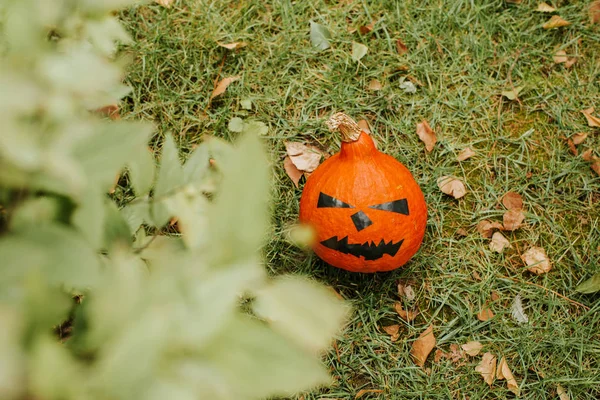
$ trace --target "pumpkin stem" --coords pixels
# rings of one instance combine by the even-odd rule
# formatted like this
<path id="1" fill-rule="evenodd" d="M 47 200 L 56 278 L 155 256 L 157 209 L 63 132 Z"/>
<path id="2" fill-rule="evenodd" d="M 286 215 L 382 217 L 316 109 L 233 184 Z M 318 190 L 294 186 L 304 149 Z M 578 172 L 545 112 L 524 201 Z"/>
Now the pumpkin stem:
<path id="1" fill-rule="evenodd" d="M 350 117 L 342 112 L 338 112 L 333 115 L 326 121 L 326 125 L 327 125 L 330 131 L 334 131 L 338 130 L 341 134 L 343 142 L 353 142 L 358 140 L 361 133 L 361 129 L 355 121 Z"/>

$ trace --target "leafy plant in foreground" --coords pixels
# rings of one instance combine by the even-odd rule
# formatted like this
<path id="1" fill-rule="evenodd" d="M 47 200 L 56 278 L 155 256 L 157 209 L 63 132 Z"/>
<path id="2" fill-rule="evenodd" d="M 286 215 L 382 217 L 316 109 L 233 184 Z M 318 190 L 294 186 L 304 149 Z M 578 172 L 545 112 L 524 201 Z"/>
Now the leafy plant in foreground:
<path id="1" fill-rule="evenodd" d="M 122 73 L 114 60 L 116 41 L 127 41 L 129 37 L 109 11 L 132 1 L 1 0 L 0 68 L 2 131 L 0 135 L 0 397 L 4 399 L 250 399 L 294 392 L 328 382 L 328 375 L 318 358 L 343 320 L 345 310 L 324 287 L 297 277 L 267 278 L 258 253 L 267 227 L 268 166 L 257 135 L 245 134 L 232 146 L 216 139 L 204 141 L 181 166 L 176 145 L 171 135 L 163 140 L 160 168 L 147 147 L 153 128 L 148 123 L 103 120 L 89 111 L 118 101 L 129 90 L 121 83 Z M 120 210 L 107 193 L 123 170 L 137 196 Z M 157 233 L 171 218 L 177 218 L 181 237 L 162 236 Z"/>

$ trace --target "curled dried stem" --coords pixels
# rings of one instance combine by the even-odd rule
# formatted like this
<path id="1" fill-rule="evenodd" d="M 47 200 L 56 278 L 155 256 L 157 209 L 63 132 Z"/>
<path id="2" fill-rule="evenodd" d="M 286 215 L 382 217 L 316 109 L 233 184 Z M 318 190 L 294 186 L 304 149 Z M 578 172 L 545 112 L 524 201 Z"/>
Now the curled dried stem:
<path id="1" fill-rule="evenodd" d="M 338 112 L 331 116 L 326 122 L 327 125 L 330 131 L 339 131 L 342 137 L 342 141 L 347 142 L 352 142 L 358 140 L 361 133 L 361 129 L 355 121 L 350 117 L 342 112 Z"/>

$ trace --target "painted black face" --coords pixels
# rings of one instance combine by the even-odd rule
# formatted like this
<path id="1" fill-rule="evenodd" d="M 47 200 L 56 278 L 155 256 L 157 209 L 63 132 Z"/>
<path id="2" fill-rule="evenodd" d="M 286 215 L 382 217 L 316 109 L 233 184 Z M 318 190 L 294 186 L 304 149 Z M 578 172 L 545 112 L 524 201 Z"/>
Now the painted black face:
<path id="1" fill-rule="evenodd" d="M 403 242 L 403 239 L 395 243 L 391 240 L 388 244 L 382 239 L 378 244 L 366 242 L 361 244 L 348 244 L 348 236 L 338 240 L 337 235 L 321 242 L 325 247 L 358 257 L 363 257 L 367 260 L 375 260 L 387 254 L 393 257 L 397 253 Z M 408 204 L 406 199 L 401 199 L 388 202 L 369 206 L 369 208 L 397 213 L 405 215 L 409 215 Z M 354 208 L 353 206 L 321 192 L 319 195 L 317 208 Z M 351 215 L 351 218 L 357 231 L 361 231 L 374 223 L 369 218 L 363 211 L 359 211 Z"/>

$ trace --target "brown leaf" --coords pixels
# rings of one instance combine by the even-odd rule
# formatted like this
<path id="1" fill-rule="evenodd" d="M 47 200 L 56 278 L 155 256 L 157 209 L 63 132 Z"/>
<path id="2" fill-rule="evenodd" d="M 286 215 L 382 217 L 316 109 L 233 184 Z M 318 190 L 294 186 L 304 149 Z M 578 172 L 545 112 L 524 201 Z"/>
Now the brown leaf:
<path id="1" fill-rule="evenodd" d="M 570 139 L 567 139 L 567 143 L 569 148 L 569 150 L 572 154 L 576 156 L 578 155 L 578 151 L 572 139 L 568 138 Z"/>
<path id="2" fill-rule="evenodd" d="M 228 49 L 231 50 L 247 46 L 247 43 L 245 42 L 238 42 L 226 43 L 218 42 L 216 43 L 220 46 Z"/>
<path id="3" fill-rule="evenodd" d="M 581 144 L 586 138 L 587 138 L 588 134 L 584 132 L 580 132 L 582 133 L 577 133 L 571 136 L 571 138 L 574 144 L 577 145 Z"/>
<path id="4" fill-rule="evenodd" d="M 504 230 L 504 229 L 503 225 L 497 222 L 492 222 L 488 220 L 483 220 L 479 222 L 477 226 L 477 230 L 483 237 L 487 238 L 491 238 L 493 234 L 494 229 L 500 230 Z"/>
<path id="5" fill-rule="evenodd" d="M 592 161 L 594 156 L 592 154 L 592 149 L 587 149 L 589 150 L 584 151 L 581 156 L 583 160 L 591 162 Z"/>
<path id="6" fill-rule="evenodd" d="M 360 34 L 364 35 L 365 34 L 369 33 L 373 30 L 374 26 L 374 23 L 372 22 L 368 24 L 363 26 L 360 26 L 359 29 Z"/>
<path id="7" fill-rule="evenodd" d="M 590 21 L 592 24 L 595 23 L 600 23 L 600 0 L 596 0 L 590 4 L 589 11 Z"/>
<path id="8" fill-rule="evenodd" d="M 551 19 L 546 22 L 542 27 L 545 29 L 550 29 L 562 27 L 570 25 L 571 23 L 565 20 L 559 16 L 555 15 L 551 17 Z"/>
<path id="9" fill-rule="evenodd" d="M 529 271 L 539 275 L 550 271 L 552 267 L 551 263 L 544 249 L 540 247 L 530 247 L 521 257 L 521 258 L 528 268 Z"/>
<path id="10" fill-rule="evenodd" d="M 480 373 L 486 383 L 490 386 L 492 385 L 495 378 L 496 372 L 496 358 L 491 352 L 486 352 L 483 356 L 481 361 L 474 370 Z"/>
<path id="11" fill-rule="evenodd" d="M 217 85 L 213 91 L 211 95 L 209 100 L 211 100 L 220 95 L 224 93 L 229 85 L 240 78 L 240 76 L 234 76 L 232 77 L 228 77 L 221 80 Z"/>
<path id="12" fill-rule="evenodd" d="M 401 303 L 397 301 L 394 305 L 395 310 L 402 319 L 408 322 L 412 321 L 418 316 L 419 312 L 417 311 L 408 311 L 404 310 Z"/>
<path id="13" fill-rule="evenodd" d="M 574 57 L 570 59 L 565 63 L 565 68 L 570 68 L 576 63 L 577 59 L 578 58 Z"/>
<path id="14" fill-rule="evenodd" d="M 434 354 L 434 363 L 439 363 L 439 361 L 443 358 L 448 358 L 449 356 L 449 355 L 440 349 L 436 349 L 436 350 Z"/>
<path id="15" fill-rule="evenodd" d="M 464 149 L 458 154 L 457 159 L 459 161 L 464 161 L 470 158 L 476 154 L 470 147 L 468 147 Z"/>
<path id="16" fill-rule="evenodd" d="M 358 121 L 358 125 L 361 130 L 361 131 L 371 134 L 371 131 L 368 123 L 366 120 L 362 119 L 363 120 Z"/>
<path id="17" fill-rule="evenodd" d="M 303 172 L 297 169 L 298 168 L 294 165 L 289 156 L 287 156 L 284 160 L 284 168 L 287 174 L 293 182 L 294 184 L 297 188 L 299 187 L 298 183 L 303 174 Z"/>
<path id="18" fill-rule="evenodd" d="M 523 200 L 521 195 L 515 192 L 512 191 L 508 191 L 502 198 L 502 204 L 509 210 L 518 210 L 523 209 Z"/>
<path id="19" fill-rule="evenodd" d="M 592 159 L 590 166 L 593 171 L 597 173 L 596 174 L 600 175 L 600 158 L 593 156 Z"/>
<path id="20" fill-rule="evenodd" d="M 417 124 L 417 134 L 423 143 L 424 141 L 427 152 L 431 152 L 433 150 L 434 146 L 437 141 L 436 135 L 426 120 L 421 121 L 423 122 Z"/>
<path id="21" fill-rule="evenodd" d="M 355 396 L 355 399 L 358 399 L 364 395 L 368 393 L 383 393 L 383 390 L 379 389 L 360 389 Z M 332 400 L 334 399 L 329 399 Z"/>
<path id="22" fill-rule="evenodd" d="M 111 105 L 105 106 L 95 110 L 96 113 L 103 116 L 108 117 L 112 120 L 120 120 L 120 117 L 119 108 L 117 104 L 113 104 Z"/>
<path id="23" fill-rule="evenodd" d="M 382 89 L 382 84 L 376 79 L 374 79 L 370 81 L 368 85 L 368 89 L 374 91 L 378 91 Z"/>
<path id="24" fill-rule="evenodd" d="M 491 294 L 490 299 L 494 302 L 498 301 L 500 298 L 500 296 L 497 291 L 492 291 Z"/>
<path id="25" fill-rule="evenodd" d="M 481 350 L 483 346 L 480 342 L 476 341 L 471 341 L 467 343 L 462 345 L 461 348 L 470 356 L 474 356 L 478 355 Z"/>
<path id="26" fill-rule="evenodd" d="M 483 322 L 487 321 L 494 317 L 494 314 L 491 309 L 489 309 L 487 305 L 484 305 L 480 311 L 477 315 L 477 319 Z"/>
<path id="27" fill-rule="evenodd" d="M 458 199 L 464 196 L 467 192 L 466 188 L 463 182 L 456 178 L 452 176 L 445 176 L 438 178 L 437 183 L 438 187 L 442 192 L 451 196 Z"/>
<path id="28" fill-rule="evenodd" d="M 385 326 L 381 328 L 387 333 L 387 334 L 391 336 L 391 341 L 393 342 L 397 341 L 400 335 L 399 336 L 399 331 L 400 325 L 391 325 L 389 326 Z"/>
<path id="29" fill-rule="evenodd" d="M 396 44 L 396 48 L 397 52 L 401 55 L 404 54 L 408 52 L 408 48 L 403 42 L 401 39 L 397 39 Z"/>
<path id="30" fill-rule="evenodd" d="M 521 395 L 520 394 L 520 390 L 519 386 L 510 369 L 504 357 L 502 357 L 497 367 L 497 372 L 496 376 L 498 380 L 506 379 L 507 383 L 508 389 L 512 392 L 517 396 Z"/>
<path id="31" fill-rule="evenodd" d="M 413 344 L 410 352 L 415 361 L 415 363 L 421 367 L 423 367 L 425 363 L 428 356 L 435 346 L 436 344 L 436 340 L 433 331 L 432 325 L 429 325 L 421 334 L 417 340 Z"/>
<path id="32" fill-rule="evenodd" d="M 559 400 L 570 400 L 570 397 L 567 391 L 559 384 L 557 384 L 557 395 L 559 396 Z"/>
<path id="33" fill-rule="evenodd" d="M 504 229 L 509 231 L 513 231 L 519 228 L 525 219 L 525 216 L 522 210 L 511 209 L 506 212 L 503 216 L 503 223 Z"/>
<path id="34" fill-rule="evenodd" d="M 169 8 L 172 4 L 175 1 L 173 0 L 155 0 L 155 2 L 167 8 Z"/>
<path id="35" fill-rule="evenodd" d="M 543 12 L 548 12 L 550 13 L 555 11 L 557 10 L 553 7 L 544 2 L 543 2 L 539 4 L 536 10 L 536 11 Z"/>
<path id="36" fill-rule="evenodd" d="M 555 64 L 565 63 L 568 61 L 568 57 L 566 52 L 563 50 L 559 50 L 554 54 L 553 59 Z"/>
<path id="37" fill-rule="evenodd" d="M 600 127 L 600 118 L 592 115 L 593 112 L 594 114 L 594 107 L 590 107 L 590 108 L 580 111 L 583 113 L 587 120 L 588 125 L 591 127 Z"/>
<path id="38" fill-rule="evenodd" d="M 511 247 L 510 242 L 499 232 L 494 232 L 492 238 L 490 242 L 490 249 L 498 253 L 502 253 L 504 249 L 508 247 L 509 248 Z"/>
<path id="39" fill-rule="evenodd" d="M 465 237 L 469 235 L 468 234 L 467 230 L 463 228 L 459 228 L 456 232 L 457 235 Z"/>
<path id="40" fill-rule="evenodd" d="M 286 150 L 291 161 L 297 169 L 303 172 L 312 172 L 318 167 L 322 156 L 322 154 L 313 147 L 310 147 L 297 142 L 285 142 Z"/>
<path id="41" fill-rule="evenodd" d="M 414 301 L 414 300 L 416 296 L 413 289 L 411 285 L 406 285 L 400 282 L 399 282 L 397 286 L 398 295 L 401 297 L 406 297 L 408 301 Z"/>

